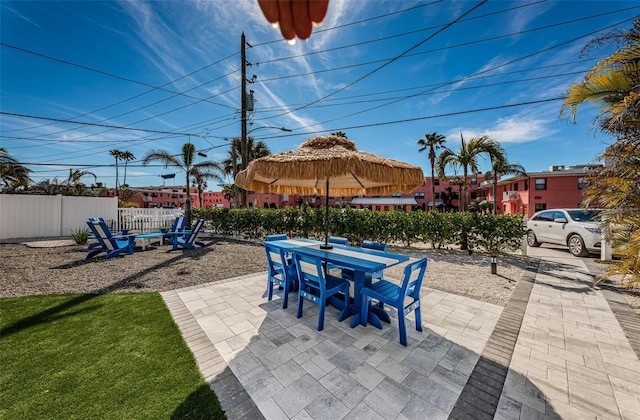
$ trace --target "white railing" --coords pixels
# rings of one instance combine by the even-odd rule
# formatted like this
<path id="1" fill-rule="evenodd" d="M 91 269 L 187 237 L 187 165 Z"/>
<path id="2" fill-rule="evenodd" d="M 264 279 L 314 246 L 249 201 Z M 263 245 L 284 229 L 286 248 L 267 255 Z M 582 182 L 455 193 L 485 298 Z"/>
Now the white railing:
<path id="1" fill-rule="evenodd" d="M 184 215 L 184 210 L 179 208 L 174 209 L 156 208 L 118 208 L 118 215 L 117 228 L 132 230 L 136 232 L 142 232 L 157 231 L 161 228 L 170 228 L 176 217 Z"/>
<path id="2" fill-rule="evenodd" d="M 503 194 L 503 201 L 507 201 L 518 200 L 519 197 L 518 192 L 519 191 L 505 191 Z"/>

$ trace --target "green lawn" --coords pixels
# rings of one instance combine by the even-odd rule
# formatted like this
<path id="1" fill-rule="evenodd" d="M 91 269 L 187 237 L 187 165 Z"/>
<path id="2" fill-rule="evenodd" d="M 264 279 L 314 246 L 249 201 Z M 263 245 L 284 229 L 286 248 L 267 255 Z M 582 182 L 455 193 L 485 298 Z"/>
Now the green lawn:
<path id="1" fill-rule="evenodd" d="M 0 299 L 0 419 L 159 419 L 178 418 L 201 419 L 226 419 L 216 396 L 205 383 L 189 350 L 162 299 L 158 293 L 130 293 L 130 294 L 34 296 Z"/>

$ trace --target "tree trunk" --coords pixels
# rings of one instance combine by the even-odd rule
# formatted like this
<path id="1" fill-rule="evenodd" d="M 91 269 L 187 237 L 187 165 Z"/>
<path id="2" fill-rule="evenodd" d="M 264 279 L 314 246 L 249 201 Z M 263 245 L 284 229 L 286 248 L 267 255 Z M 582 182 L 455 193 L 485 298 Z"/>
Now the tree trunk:
<path id="1" fill-rule="evenodd" d="M 432 191 L 431 204 L 432 202 L 431 210 L 435 210 L 436 207 L 435 202 L 435 180 L 434 165 L 434 161 L 432 161 L 431 164 L 431 175 Z"/>
<path id="2" fill-rule="evenodd" d="M 191 204 L 190 191 L 189 172 L 189 168 L 187 168 L 186 185 L 186 191 L 185 214 L 186 222 L 185 229 L 190 231 L 191 227 Z"/>
<path id="3" fill-rule="evenodd" d="M 493 179 L 493 214 L 496 215 L 497 213 L 497 171 L 494 170 Z"/>

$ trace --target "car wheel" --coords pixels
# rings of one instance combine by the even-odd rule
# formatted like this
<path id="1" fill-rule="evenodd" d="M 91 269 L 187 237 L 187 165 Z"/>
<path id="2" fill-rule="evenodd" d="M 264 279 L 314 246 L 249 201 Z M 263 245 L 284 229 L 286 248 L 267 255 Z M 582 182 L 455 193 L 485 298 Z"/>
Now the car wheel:
<path id="1" fill-rule="evenodd" d="M 530 229 L 527 233 L 527 244 L 532 247 L 538 247 L 542 244 L 538 242 L 535 233 L 532 231 Z"/>
<path id="2" fill-rule="evenodd" d="M 585 246 L 582 238 L 579 235 L 575 234 L 569 237 L 568 242 L 569 252 L 570 250 L 571 254 L 577 257 L 586 257 L 589 253 Z"/>

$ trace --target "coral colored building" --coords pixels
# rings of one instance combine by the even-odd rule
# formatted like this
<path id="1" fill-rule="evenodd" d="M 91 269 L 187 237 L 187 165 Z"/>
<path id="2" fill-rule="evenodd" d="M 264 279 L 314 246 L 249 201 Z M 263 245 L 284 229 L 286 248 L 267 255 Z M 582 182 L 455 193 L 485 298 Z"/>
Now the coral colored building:
<path id="1" fill-rule="evenodd" d="M 129 190 L 135 192 L 134 196 L 127 200 L 128 203 L 133 203 L 142 208 L 149 208 L 176 207 L 181 208 L 185 206 L 187 194 L 186 193 L 186 187 L 182 186 L 149 186 L 147 187 L 130 187 Z M 191 187 L 191 201 L 193 207 L 200 207 L 200 205 L 197 188 Z M 115 195 L 115 189 L 110 189 L 106 195 L 111 197 Z M 203 201 L 206 201 L 203 193 Z"/>
<path id="2" fill-rule="evenodd" d="M 376 211 L 386 211 L 395 210 L 400 211 L 429 210 L 434 202 L 436 210 L 443 211 L 458 211 L 461 204 L 459 199 L 461 192 L 460 177 L 452 176 L 445 180 L 426 178 L 423 184 L 410 193 L 387 196 L 358 197 L 346 196 L 329 196 L 329 205 L 338 207 L 348 205 L 357 209 L 365 208 Z M 129 188 L 137 194 L 127 202 L 134 203 L 142 208 L 171 207 L 184 207 L 186 200 L 186 186 L 150 186 L 139 188 Z M 306 196 L 251 192 L 247 195 L 248 207 L 253 208 L 272 208 L 299 207 L 304 203 L 316 208 L 325 206 L 326 197 L 322 195 Z M 197 188 L 191 187 L 191 201 L 193 207 L 211 208 L 215 207 L 236 208 L 237 204 L 225 197 L 223 192 L 219 191 L 215 192 L 208 191 L 202 193 L 202 203 L 200 203 Z M 471 176 L 469 180 L 469 190 L 470 200 L 476 199 L 478 193 L 476 189 L 485 179 L 481 176 Z M 435 201 L 431 196 L 432 192 L 431 186 L 435 182 Z M 110 190 L 108 196 L 115 196 L 115 190 Z"/>
<path id="3" fill-rule="evenodd" d="M 575 208 L 580 206 L 584 198 L 583 190 L 586 185 L 586 178 L 589 171 L 603 165 L 596 164 L 567 166 L 552 166 L 546 171 L 527 173 L 527 176 L 519 176 L 499 181 L 497 185 L 497 214 L 522 214 L 530 217 L 537 211 L 554 208 Z M 484 197 L 486 200 L 493 201 L 493 185 L 490 181 L 482 183 L 477 192 L 478 196 Z"/>

